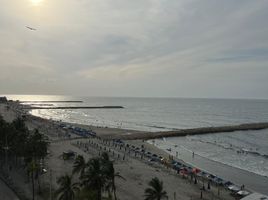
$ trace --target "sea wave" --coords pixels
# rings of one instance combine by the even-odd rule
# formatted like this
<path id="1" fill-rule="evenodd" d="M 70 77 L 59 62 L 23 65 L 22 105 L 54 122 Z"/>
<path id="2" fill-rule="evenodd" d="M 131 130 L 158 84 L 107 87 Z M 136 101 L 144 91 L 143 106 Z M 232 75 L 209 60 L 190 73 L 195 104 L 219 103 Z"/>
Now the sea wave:
<path id="1" fill-rule="evenodd" d="M 222 143 L 212 142 L 196 138 L 192 137 L 191 138 L 190 140 L 213 145 L 224 149 L 233 151 L 239 154 L 248 154 L 259 157 L 264 157 L 262 158 L 268 159 L 268 154 L 261 153 L 256 150 L 248 149 L 228 143 Z M 189 139 L 189 136 L 185 136 L 188 137 Z"/>
<path id="2" fill-rule="evenodd" d="M 255 165 L 251 166 L 250 167 L 249 162 L 248 165 L 242 165 L 238 162 L 231 162 L 223 156 L 219 155 L 215 156 L 211 156 L 211 154 L 200 151 L 196 151 L 190 147 L 183 145 L 176 145 L 176 144 L 166 140 L 161 139 L 157 139 L 157 142 L 154 143 L 157 147 L 161 149 L 174 156 L 176 156 L 175 152 L 179 152 L 180 158 L 185 159 L 184 155 L 185 156 L 188 155 L 188 157 L 192 157 L 192 153 L 194 152 L 194 157 L 196 158 L 193 160 L 189 159 L 185 161 L 190 164 L 195 165 L 195 160 L 198 157 L 202 158 L 203 161 L 204 159 L 219 163 L 227 166 L 232 167 L 250 172 L 259 175 L 266 177 L 268 177 L 268 170 L 264 167 L 262 167 L 258 168 L 258 167 L 254 161 L 251 162 Z M 167 150 L 168 146 L 170 148 L 171 146 L 175 147 L 176 146 L 178 148 L 173 148 L 171 152 Z M 205 170 L 210 170 L 208 169 L 202 169 Z"/>
<path id="3" fill-rule="evenodd" d="M 204 159 L 210 160 L 215 162 L 223 164 L 228 166 L 237 168 L 243 170 L 259 175 L 266 177 L 268 177 L 268 173 L 267 171 L 259 170 L 255 168 L 253 169 L 249 169 L 248 167 L 244 167 L 240 165 L 234 164 L 236 163 L 225 162 L 222 158 L 216 157 L 212 158 L 208 155 L 204 154 L 200 153 L 202 154 L 194 152 L 194 154 L 195 157 L 198 156 L 203 158 Z M 182 148 L 188 152 L 191 153 L 193 152 L 191 149 L 186 148 L 186 147 L 181 145 L 181 149 Z M 165 151 L 169 153 L 171 152 L 167 151 Z"/>

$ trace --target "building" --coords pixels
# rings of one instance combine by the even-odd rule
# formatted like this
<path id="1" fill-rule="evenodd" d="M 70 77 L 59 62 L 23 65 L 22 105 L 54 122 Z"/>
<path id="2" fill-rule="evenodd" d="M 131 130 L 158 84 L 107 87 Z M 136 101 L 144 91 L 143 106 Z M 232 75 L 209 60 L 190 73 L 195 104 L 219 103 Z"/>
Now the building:
<path id="1" fill-rule="evenodd" d="M 7 103 L 8 101 L 6 97 L 0 97 L 0 103 Z"/>

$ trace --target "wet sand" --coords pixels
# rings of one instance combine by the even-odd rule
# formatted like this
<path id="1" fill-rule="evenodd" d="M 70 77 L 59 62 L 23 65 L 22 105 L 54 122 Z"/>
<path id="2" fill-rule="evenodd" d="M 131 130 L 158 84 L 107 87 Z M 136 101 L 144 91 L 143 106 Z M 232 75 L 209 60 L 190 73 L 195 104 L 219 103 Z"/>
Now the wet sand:
<path id="1" fill-rule="evenodd" d="M 180 148 L 178 158 L 183 160 L 186 162 L 203 170 L 218 176 L 226 180 L 228 180 L 234 183 L 239 186 L 243 185 L 244 184 L 246 188 L 246 189 L 268 195 L 268 177 L 262 176 L 245 170 L 234 167 L 218 162 L 214 161 L 202 156 L 198 155 L 198 152 L 195 152 L 194 157 L 192 156 L 192 152 Z M 172 155 L 176 156 L 176 152 L 171 148 L 171 152 L 165 151 L 168 153 Z M 157 143 L 154 145 L 157 147 Z"/>

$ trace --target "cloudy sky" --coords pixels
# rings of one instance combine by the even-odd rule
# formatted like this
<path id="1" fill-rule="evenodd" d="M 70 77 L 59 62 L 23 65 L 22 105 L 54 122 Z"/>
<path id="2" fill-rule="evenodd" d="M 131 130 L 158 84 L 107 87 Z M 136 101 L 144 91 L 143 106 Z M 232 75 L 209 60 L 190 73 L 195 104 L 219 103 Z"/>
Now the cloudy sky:
<path id="1" fill-rule="evenodd" d="M 0 0 L 0 94 L 50 94 L 96 96 L 195 97 L 238 98 L 268 98 L 268 1 L 262 0 L 136 0 Z M 29 30 L 25 26 L 35 27 L 36 31 Z"/>

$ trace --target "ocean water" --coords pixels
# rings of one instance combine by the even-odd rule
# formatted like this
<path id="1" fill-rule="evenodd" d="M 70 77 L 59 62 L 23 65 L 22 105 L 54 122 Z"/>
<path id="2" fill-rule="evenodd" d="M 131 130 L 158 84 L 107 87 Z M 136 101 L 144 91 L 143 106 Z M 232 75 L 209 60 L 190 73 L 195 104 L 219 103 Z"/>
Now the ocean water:
<path id="1" fill-rule="evenodd" d="M 239 131 L 227 133 L 223 133 L 200 135 L 181 137 L 180 138 L 176 137 L 159 139 L 149 141 L 149 142 L 166 151 L 172 155 L 185 160 L 186 158 L 189 163 L 195 164 L 195 160 L 191 158 L 194 151 L 194 156 L 199 156 L 218 162 L 254 173 L 263 176 L 268 177 L 268 128 L 263 130 L 253 131 Z M 188 159 L 185 157 L 188 153 Z"/>
<path id="2" fill-rule="evenodd" d="M 78 110 L 32 110 L 32 114 L 40 117 L 97 126 L 122 128 L 129 129 L 147 131 L 161 131 L 190 128 L 229 125 L 235 125 L 244 123 L 261 122 L 268 122 L 268 100 L 212 99 L 161 98 L 131 98 L 85 97 L 55 96 L 25 96 L 7 95 L 9 99 L 20 100 L 82 100 L 84 103 L 46 103 L 46 106 L 124 106 L 124 109 L 104 109 L 88 110 L 84 109 Z M 208 159 L 246 170 L 264 176 L 268 176 L 268 130 L 262 130 L 258 131 L 248 131 L 190 136 L 177 138 L 166 138 L 153 141 L 158 147 L 163 149 L 172 148 L 171 154 L 183 152 L 195 153 Z"/>
<path id="3" fill-rule="evenodd" d="M 55 103 L 50 106 L 102 106 L 107 105 L 124 106 L 124 109 L 108 109 L 88 110 L 84 109 L 78 110 L 33 110 L 32 114 L 47 118 L 51 118 L 66 121 L 99 126 L 117 127 L 136 130 L 149 131 L 161 131 L 179 129 L 201 127 L 228 125 L 255 122 L 268 122 L 268 100 L 239 100 L 217 99 L 203 99 L 149 98 L 116 98 L 94 97 L 79 97 L 57 96 L 7 96 L 12 99 L 29 100 L 82 100 L 84 103 Z"/>

